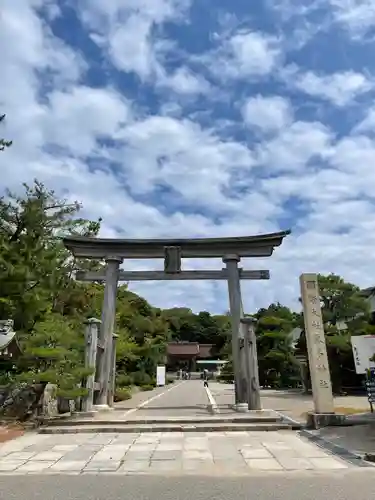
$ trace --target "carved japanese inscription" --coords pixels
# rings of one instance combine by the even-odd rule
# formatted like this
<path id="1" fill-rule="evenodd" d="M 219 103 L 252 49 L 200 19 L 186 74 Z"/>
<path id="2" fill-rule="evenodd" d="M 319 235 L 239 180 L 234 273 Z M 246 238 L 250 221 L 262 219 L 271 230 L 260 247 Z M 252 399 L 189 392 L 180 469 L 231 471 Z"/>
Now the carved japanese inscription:
<path id="1" fill-rule="evenodd" d="M 333 413 L 334 411 L 332 388 L 324 332 L 324 328 L 321 310 L 318 283 L 316 274 L 302 274 L 300 278 L 301 293 L 302 299 L 305 329 L 309 363 L 314 403 L 314 409 L 316 413 Z"/>

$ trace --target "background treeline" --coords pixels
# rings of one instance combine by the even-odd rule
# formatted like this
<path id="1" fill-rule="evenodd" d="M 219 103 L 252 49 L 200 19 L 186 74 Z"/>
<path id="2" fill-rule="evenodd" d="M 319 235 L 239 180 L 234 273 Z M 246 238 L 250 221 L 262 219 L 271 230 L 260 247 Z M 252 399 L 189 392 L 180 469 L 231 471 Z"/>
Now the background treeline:
<path id="1" fill-rule="evenodd" d="M 83 367 L 84 321 L 90 317 L 100 318 L 104 287 L 102 283 L 82 283 L 74 280 L 76 269 L 100 270 L 104 263 L 95 261 L 80 261 L 72 257 L 62 244 L 61 237 L 68 234 L 95 236 L 100 232 L 100 221 L 90 221 L 80 217 L 81 204 L 62 199 L 36 180 L 32 186 L 24 185 L 23 194 L 15 195 L 9 192 L 0 200 L 0 319 L 12 319 L 22 347 L 23 355 L 12 364 L 0 360 L 0 385 L 28 382 L 56 383 L 60 395 L 73 398 L 83 393 L 77 386 L 86 373 Z M 117 397 L 128 397 L 134 385 L 148 390 L 155 382 L 156 365 L 165 359 L 167 342 L 174 340 L 189 341 L 214 344 L 213 356 L 230 360 L 230 323 L 228 314 L 213 315 L 205 311 L 195 314 L 189 308 L 160 309 L 153 306 L 123 285 L 118 288 L 116 332 L 119 336 L 117 348 Z M 359 386 L 361 380 L 355 374 L 349 336 L 375 333 L 366 300 L 359 294 L 359 288 L 334 275 L 319 277 L 329 358 L 335 392 L 340 392 L 343 387 Z M 258 354 L 261 385 L 275 387 L 296 387 L 302 383 L 298 359 L 307 353 L 303 333 L 297 342 L 290 333 L 295 329 L 303 326 L 303 316 L 280 304 L 272 304 L 267 308 L 262 308 L 253 315 L 258 319 L 257 328 Z M 223 372 L 223 379 L 232 380 L 230 361 Z M 304 382 L 308 387 L 308 370 Z"/>

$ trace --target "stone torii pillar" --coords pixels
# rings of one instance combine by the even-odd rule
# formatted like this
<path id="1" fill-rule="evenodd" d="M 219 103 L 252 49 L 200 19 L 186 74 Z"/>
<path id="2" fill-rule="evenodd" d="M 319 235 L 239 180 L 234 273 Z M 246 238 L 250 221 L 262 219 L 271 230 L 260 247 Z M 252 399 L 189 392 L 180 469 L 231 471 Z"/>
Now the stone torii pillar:
<path id="1" fill-rule="evenodd" d="M 241 321 L 244 331 L 244 339 L 243 348 L 247 379 L 247 394 L 248 410 L 261 410 L 260 386 L 259 383 L 259 372 L 257 352 L 257 344 L 255 332 L 256 319 L 252 317 L 243 317 Z"/>
<path id="2" fill-rule="evenodd" d="M 86 388 L 88 392 L 86 396 L 83 399 L 82 410 L 85 412 L 91 412 L 93 409 L 94 396 L 95 376 L 97 357 L 97 345 L 99 328 L 101 321 L 95 318 L 89 318 L 85 323 L 86 327 L 85 332 L 85 339 L 86 343 L 85 348 L 85 367 L 93 370 L 92 374 L 88 375 L 86 379 Z"/>
<path id="3" fill-rule="evenodd" d="M 239 255 L 227 255 L 223 257 L 223 261 L 226 265 L 228 286 L 229 300 L 231 317 L 232 335 L 232 347 L 233 365 L 235 388 L 235 404 L 238 411 L 247 411 L 247 386 L 246 379 L 245 364 L 241 358 L 240 340 L 243 336 L 241 327 L 242 305 L 240 283 L 240 274 L 238 266 L 240 259 Z"/>
<path id="4" fill-rule="evenodd" d="M 112 339 L 111 358 L 111 367 L 110 378 L 108 398 L 108 404 L 111 408 L 113 406 L 114 402 L 116 383 L 116 346 L 118 335 L 114 334 L 113 335 Z"/>
<path id="5" fill-rule="evenodd" d="M 102 324 L 100 330 L 100 342 L 104 349 L 99 366 L 99 374 L 100 388 L 97 401 L 96 408 L 100 410 L 105 409 L 109 409 L 108 400 L 110 389 L 110 383 L 112 367 L 112 341 L 115 323 L 116 303 L 117 289 L 120 264 L 123 262 L 123 259 L 115 256 L 106 257 L 106 263 L 105 286 L 102 310 Z"/>

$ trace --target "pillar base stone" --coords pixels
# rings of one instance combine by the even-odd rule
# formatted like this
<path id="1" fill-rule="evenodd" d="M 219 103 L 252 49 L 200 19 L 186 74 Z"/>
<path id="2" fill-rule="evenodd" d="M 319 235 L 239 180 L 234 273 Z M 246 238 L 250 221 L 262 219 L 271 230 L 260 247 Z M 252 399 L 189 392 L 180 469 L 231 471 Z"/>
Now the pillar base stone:
<path id="1" fill-rule="evenodd" d="M 90 417 L 94 416 L 97 412 L 96 409 L 94 409 L 90 410 L 76 411 L 72 413 L 72 417 L 77 418 L 83 418 Z"/>
<path id="2" fill-rule="evenodd" d="M 236 403 L 238 404 L 234 405 L 234 410 L 239 413 L 247 413 L 248 411 L 248 403 Z"/>
<path id="3" fill-rule="evenodd" d="M 107 404 L 97 404 L 93 406 L 93 410 L 96 411 L 110 411 L 114 409 Z"/>
<path id="4" fill-rule="evenodd" d="M 323 427 L 336 426 L 341 426 L 345 425 L 346 416 L 342 414 L 330 413 L 321 413 L 309 412 L 307 415 L 307 420 L 306 427 L 310 429 L 318 429 Z"/>

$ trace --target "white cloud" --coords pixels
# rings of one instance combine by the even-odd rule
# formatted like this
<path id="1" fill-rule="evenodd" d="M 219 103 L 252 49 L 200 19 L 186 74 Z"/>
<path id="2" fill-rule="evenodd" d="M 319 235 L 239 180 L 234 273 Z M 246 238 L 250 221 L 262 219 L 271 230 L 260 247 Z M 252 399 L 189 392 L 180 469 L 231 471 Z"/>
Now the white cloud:
<path id="1" fill-rule="evenodd" d="M 264 97 L 259 95 L 255 97 L 249 98 L 245 103 L 242 109 L 242 112 L 245 123 L 251 127 L 255 127 L 266 132 L 279 130 L 288 125 L 292 122 L 293 115 L 290 104 L 286 99 L 279 96 Z"/>
<path id="2" fill-rule="evenodd" d="M 304 71 L 293 65 L 282 70 L 280 74 L 282 79 L 291 87 L 293 87 L 307 94 L 330 102 L 338 107 L 342 107 L 347 105 L 353 101 L 359 96 L 371 91 L 374 87 L 374 82 L 365 75 L 351 70 L 328 74 L 318 73 L 311 71 Z"/>
<path id="3" fill-rule="evenodd" d="M 162 27 L 164 22 L 180 22 L 190 6 L 190 1 L 186 0 L 118 0 L 109 3 L 102 0 L 92 1 L 84 1 L 80 9 L 81 18 L 85 25 L 91 29 L 91 39 L 107 52 L 110 59 L 116 68 L 124 72 L 134 72 L 143 81 L 153 81 L 157 86 L 169 88 L 175 92 L 185 95 L 206 93 L 210 87 L 204 78 L 195 75 L 187 68 L 183 66 L 171 73 L 166 70 L 163 63 L 166 55 L 176 47 L 161 35 L 156 35 L 155 30 Z"/>
<path id="4" fill-rule="evenodd" d="M 242 76 L 253 75 L 264 75 L 269 73 L 275 66 L 280 55 L 280 46 L 277 38 L 257 32 L 240 32 L 229 39 L 227 48 L 232 54 L 232 69 L 234 72 L 238 71 Z"/>
<path id="5" fill-rule="evenodd" d="M 375 25 L 375 6 L 373 0 L 311 0 L 307 1 L 295 0 L 268 0 L 267 4 L 270 9 L 277 12 L 283 22 L 287 22 L 291 20 L 300 27 L 302 38 L 304 37 L 308 40 L 322 31 L 326 31 L 336 24 L 346 29 L 352 39 L 361 40 L 369 34 Z"/>
<path id="6" fill-rule="evenodd" d="M 69 149 L 74 155 L 88 155 L 96 150 L 96 140 L 105 138 L 112 139 L 123 125 L 131 118 L 130 104 L 116 92 L 110 89 L 97 89 L 84 86 L 76 86 L 65 92 L 57 91 L 50 94 L 49 101 L 49 108 L 45 123 L 45 141 Z M 59 123 L 58 127 L 53 125 Z"/>
<path id="7" fill-rule="evenodd" d="M 118 68 L 124 71 L 133 71 L 139 75 L 142 79 L 148 78 L 157 71 L 159 66 L 152 45 L 152 34 L 151 36 L 152 21 L 133 14 L 128 18 L 124 24 L 113 28 L 112 32 L 109 37 L 109 53 L 114 64 Z"/>
<path id="8" fill-rule="evenodd" d="M 119 151 L 119 155 L 127 159 L 125 166 L 133 193 L 144 193 L 152 191 L 155 185 L 161 183 L 169 186 L 185 199 L 185 203 L 194 203 L 200 206 L 207 206 L 216 211 L 230 208 L 235 202 L 225 198 L 222 190 L 230 186 L 231 174 L 233 170 L 248 172 L 255 163 L 250 150 L 244 145 L 230 140 L 224 141 L 212 131 L 203 129 L 197 124 L 187 119 L 181 120 L 169 117 L 150 117 L 134 123 L 123 129 L 121 137 L 126 143 L 125 151 Z"/>
<path id="9" fill-rule="evenodd" d="M 173 73 L 169 75 L 165 74 L 162 74 L 157 84 L 169 88 L 178 94 L 183 95 L 191 95 L 206 94 L 211 91 L 211 87 L 205 78 L 199 75 L 195 75 L 192 71 L 185 67 L 180 67 Z"/>
<path id="10" fill-rule="evenodd" d="M 276 37 L 259 31 L 239 30 L 235 34 L 221 36 L 217 34 L 216 38 L 219 42 L 218 48 L 202 55 L 192 58 L 208 68 L 214 76 L 223 81 L 230 79 L 240 79 L 264 77 L 274 70 L 279 62 L 282 55 L 281 44 L 280 40 Z"/>
<path id="11" fill-rule="evenodd" d="M 318 164 L 329 152 L 332 138 L 332 134 L 330 130 L 319 122 L 301 122 L 297 121 L 288 127 L 280 131 L 279 135 L 266 142 L 261 143 L 257 149 L 257 160 L 269 173 L 290 171 L 289 172 L 305 170 L 309 162 L 313 161 L 312 168 L 316 162 Z"/>
<path id="12" fill-rule="evenodd" d="M 2 135 L 14 140 L 13 147 L 0 154 L 0 186 L 19 189 L 22 182 L 38 178 L 63 195 L 82 201 L 87 217 L 104 219 L 102 234 L 107 236 L 150 237 L 226 236 L 267 232 L 291 226 L 294 231 L 270 259 L 251 259 L 241 264 L 249 269 L 270 268 L 271 282 L 244 283 L 244 307 L 250 311 L 276 300 L 297 306 L 298 274 L 302 272 L 336 272 L 363 286 L 373 284 L 371 256 L 375 245 L 375 224 L 373 216 L 375 173 L 373 166 L 375 147 L 373 139 L 360 134 L 372 130 L 372 111 L 348 137 L 336 134 L 336 123 L 329 125 L 299 116 L 297 121 L 287 95 L 263 97 L 277 92 L 270 84 L 282 58 L 280 39 L 255 30 L 237 32 L 221 39 L 220 49 L 204 54 L 211 70 L 222 75 L 223 88 L 229 97 L 224 104 L 236 112 L 246 96 L 250 96 L 243 111 L 248 125 L 273 134 L 259 138 L 257 143 L 238 139 L 239 125 L 232 114 L 220 114 L 220 108 L 199 106 L 191 112 L 182 98 L 212 92 L 195 65 L 196 74 L 183 64 L 169 72 L 164 69 L 167 55 L 178 49 L 176 44 L 163 41 L 161 27 L 166 20 L 182 21 L 188 10 L 188 2 L 152 0 L 91 0 L 80 5 L 84 28 L 103 44 L 105 61 L 114 60 L 113 37 L 120 25 L 135 19 L 144 30 L 131 32 L 145 45 L 136 45 L 123 63 L 158 90 L 172 89 L 160 94 L 161 113 L 130 101 L 114 87 L 115 81 L 104 87 L 94 87 L 85 79 L 90 63 L 54 35 L 33 7 L 42 5 L 41 0 L 4 0 L 0 41 L 2 48 L 1 111 L 8 114 Z M 228 308 L 225 283 L 153 283 L 130 286 L 158 306 L 179 305 L 221 312 Z M 352 72 L 336 75 L 313 74 L 308 70 L 294 74 L 297 84 L 304 82 L 304 99 L 308 105 L 310 96 L 319 96 L 342 108 L 367 89 L 368 81 Z M 185 267 L 222 268 L 222 262 L 184 262 Z M 247 84 L 243 94 L 230 94 L 238 78 Z M 268 90 L 250 87 L 254 77 L 263 77 Z M 129 48 L 121 43 L 115 49 L 118 58 Z M 141 268 L 139 263 L 130 262 L 125 266 Z M 199 113 L 204 113 L 204 127 L 199 121 Z M 165 189 L 161 195 L 156 192 L 161 186 Z M 141 264 L 150 268 L 155 263 Z"/>
<path id="13" fill-rule="evenodd" d="M 354 127 L 352 132 L 361 133 L 370 132 L 374 132 L 375 130 L 375 108 L 370 108 L 367 112 L 364 118 Z"/>
<path id="14" fill-rule="evenodd" d="M 347 27 L 352 35 L 360 37 L 366 34 L 369 30 L 375 26 L 375 6 L 373 0 L 328 0 L 333 10 L 336 21 Z"/>

